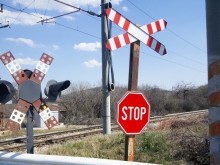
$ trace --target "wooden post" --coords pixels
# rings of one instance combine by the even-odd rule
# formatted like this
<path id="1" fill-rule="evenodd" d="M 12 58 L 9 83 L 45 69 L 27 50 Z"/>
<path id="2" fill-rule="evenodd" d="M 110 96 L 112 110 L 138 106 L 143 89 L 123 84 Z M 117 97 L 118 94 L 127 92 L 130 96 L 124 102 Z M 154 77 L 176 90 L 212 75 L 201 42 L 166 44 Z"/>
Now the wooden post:
<path id="1" fill-rule="evenodd" d="M 139 60 L 140 46 L 140 42 L 139 40 L 131 44 L 130 49 L 130 54 L 129 69 L 128 86 L 128 91 L 137 91 L 138 81 L 138 74 Z M 125 135 L 125 155 L 124 159 L 127 161 L 134 161 L 135 142 L 135 135 Z"/>

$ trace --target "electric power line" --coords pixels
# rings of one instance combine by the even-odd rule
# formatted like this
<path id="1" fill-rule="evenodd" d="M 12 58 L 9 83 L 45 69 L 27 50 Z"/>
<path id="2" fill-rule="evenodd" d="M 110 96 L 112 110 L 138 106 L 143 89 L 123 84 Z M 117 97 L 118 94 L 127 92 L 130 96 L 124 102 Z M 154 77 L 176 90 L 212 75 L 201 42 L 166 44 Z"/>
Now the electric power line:
<path id="1" fill-rule="evenodd" d="M 80 30 L 72 27 L 67 26 L 57 22 L 53 22 L 57 25 L 74 31 L 79 32 L 86 35 L 97 39 L 102 39 L 99 37 L 94 35 Z M 5 6 L 16 11 L 19 11 L 35 17 L 41 18 L 41 19 L 43 18 L 39 16 L 25 11 L 20 9 L 18 9 L 14 7 L 8 5 L 2 4 Z"/>
<path id="2" fill-rule="evenodd" d="M 68 4 L 64 2 L 57 0 L 53 0 L 57 2 L 65 5 L 73 8 L 87 13 L 93 16 L 101 17 L 100 16 L 100 15 L 94 12 L 82 9 L 82 8 L 77 7 L 73 5 Z"/>
<path id="3" fill-rule="evenodd" d="M 147 55 L 159 60 L 165 61 L 169 63 L 171 63 L 177 65 L 186 69 L 190 69 L 201 73 L 206 74 L 205 72 L 193 67 L 185 65 L 182 64 L 174 61 L 163 58 L 160 57 L 162 56 L 155 56 L 147 53 L 143 51 L 140 51 L 140 53 Z M 122 47 L 125 49 L 129 49 L 130 51 L 130 48 L 128 47 Z M 113 53 L 114 55 L 116 54 L 114 53 Z"/>
<path id="4" fill-rule="evenodd" d="M 3 3 L 2 2 L 3 6 L 7 6 L 6 7 L 11 9 L 17 11 L 28 14 L 29 15 L 39 18 L 43 19 L 42 18 L 42 17 L 39 16 L 25 11 L 23 10 L 27 8 L 26 7 L 22 9 L 18 9 L 14 7 L 7 5 Z"/>
<path id="5" fill-rule="evenodd" d="M 59 23 L 57 22 L 55 22 L 55 24 L 60 26 L 71 30 L 76 31 L 89 36 L 97 39 L 101 39 L 101 38 L 92 34 L 90 34 L 88 33 L 75 28 L 70 27 Z"/>
<path id="6" fill-rule="evenodd" d="M 195 45 L 191 42 L 185 39 L 184 38 L 173 31 L 171 29 L 167 28 L 168 31 L 181 40 L 193 47 L 202 52 L 206 54 L 207 52 Z M 127 1 L 140 11 L 150 18 L 155 21 L 156 19 L 149 14 L 145 11 L 143 10 L 139 7 L 129 0 L 127 0 Z"/>
<path id="7" fill-rule="evenodd" d="M 48 0 L 47 5 L 45 9 L 43 18 L 45 18 L 47 11 L 50 0 Z"/>
<path id="8" fill-rule="evenodd" d="M 15 23 L 13 22 L 17 22 L 16 21 L 19 17 L 24 11 L 26 9 L 35 1 L 33 0 L 33 1 L 22 9 L 21 9 L 19 13 L 12 23 L 9 25 L 11 26 Z"/>
<path id="9" fill-rule="evenodd" d="M 180 63 L 170 60 L 163 58 L 161 58 L 158 56 L 151 55 L 146 53 L 142 51 L 141 52 L 141 53 L 152 57 L 157 59 L 165 61 L 179 66 L 184 68 L 193 70 L 201 73 L 206 74 L 205 72 L 193 67 L 184 65 Z"/>
<path id="10" fill-rule="evenodd" d="M 50 18 L 44 19 L 43 20 L 36 22 L 38 23 L 42 22 L 41 23 L 47 22 L 47 21 L 52 19 L 57 18 L 71 14 L 79 11 L 80 10 L 75 10 L 77 11 L 74 11 L 67 13 L 56 16 Z"/>
<path id="11" fill-rule="evenodd" d="M 57 22 L 58 21 L 54 22 L 57 25 L 71 30 L 82 33 L 82 34 L 98 39 L 102 39 L 99 37 L 94 35 L 80 30 L 72 27 L 67 26 Z M 196 71 L 204 73 L 204 72 L 195 68 L 187 66 L 184 65 L 173 61 L 162 58 L 157 57 L 146 53 L 144 52 L 140 52 L 142 53 L 158 59 L 166 61 L 170 63 L 172 63 L 185 68 L 190 69 L 196 70 Z M 25 11 L 24 10 L 34 2 L 32 1 L 33 2 L 29 4 L 29 5 L 22 9 L 18 9 L 4 4 L 3 5 L 14 10 L 18 11 L 23 12 L 32 16 L 34 16 L 42 19 L 43 18 L 36 15 L 29 13 Z M 68 13 L 58 16 L 53 17 L 56 18 L 67 14 L 71 14 L 69 13 Z M 49 18 L 42 21 L 46 21 L 50 19 L 54 19 L 53 18 Z M 194 62 L 199 63 L 198 61 L 193 60 Z M 183 56 L 181 56 L 185 58 L 187 57 Z M 174 52 L 172 53 L 176 53 L 176 54 L 178 53 Z M 191 60 L 193 59 L 187 58 Z M 58 0 L 54 0 L 56 1 Z M 127 48 L 126 46 L 125 48 Z"/>

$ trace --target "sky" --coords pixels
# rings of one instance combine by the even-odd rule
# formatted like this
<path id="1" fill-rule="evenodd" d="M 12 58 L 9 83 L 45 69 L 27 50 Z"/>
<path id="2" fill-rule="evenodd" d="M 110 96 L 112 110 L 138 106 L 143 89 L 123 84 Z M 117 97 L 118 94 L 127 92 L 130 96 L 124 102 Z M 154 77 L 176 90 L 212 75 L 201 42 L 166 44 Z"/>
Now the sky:
<path id="1" fill-rule="evenodd" d="M 73 8 L 51 0 L 0 0 L 0 4 L 3 4 L 3 10 L 0 14 L 0 27 L 4 25 L 10 25 L 6 28 L 0 28 L 0 55 L 10 50 L 23 68 L 33 70 L 41 56 L 44 52 L 52 56 L 54 60 L 42 83 L 42 88 L 51 78 L 60 81 L 69 80 L 74 83 L 85 82 L 96 85 L 101 85 L 102 79 L 101 29 L 101 18 L 99 17 L 90 15 L 83 11 L 77 12 L 50 20 L 46 23 L 38 22 L 44 19 L 53 17 L 75 11 Z M 170 0 L 111 0 L 112 7 L 127 18 L 133 23 L 140 25 L 144 25 L 163 18 L 168 22 L 167 27 L 162 31 L 152 35 L 156 39 L 165 45 L 168 53 L 163 57 L 142 43 L 140 47 L 140 55 L 138 85 L 155 85 L 161 88 L 170 90 L 174 86 L 181 82 L 189 83 L 196 86 L 207 84 L 207 72 L 206 27 L 205 0 L 186 0 L 182 1 Z M 128 45 L 112 51 L 112 57 L 116 86 L 128 84 L 129 58 L 130 45 Z M 98 14 L 101 12 L 100 6 L 101 0 L 60 0 L 87 11 L 92 11 Z M 0 78 L 11 82 L 15 82 L 1 61 L 0 64 Z M 118 26 L 112 23 L 112 37 L 126 32 Z"/>

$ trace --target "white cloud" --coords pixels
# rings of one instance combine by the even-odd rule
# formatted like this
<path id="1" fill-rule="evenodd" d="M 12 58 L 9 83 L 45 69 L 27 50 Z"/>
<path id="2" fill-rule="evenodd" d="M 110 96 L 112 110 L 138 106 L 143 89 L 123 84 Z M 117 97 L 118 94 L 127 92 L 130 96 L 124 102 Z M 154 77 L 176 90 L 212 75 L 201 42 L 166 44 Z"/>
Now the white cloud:
<path id="1" fill-rule="evenodd" d="M 37 46 L 33 41 L 33 40 L 25 38 L 6 38 L 5 40 L 17 43 L 22 44 L 24 44 L 30 47 L 36 47 Z"/>
<path id="2" fill-rule="evenodd" d="M 101 63 L 94 59 L 91 60 L 87 61 L 86 60 L 83 64 L 83 65 L 89 68 L 92 68 L 101 66 Z"/>
<path id="3" fill-rule="evenodd" d="M 24 65 L 35 66 L 37 65 L 38 61 L 30 58 L 31 57 L 27 57 L 27 58 L 22 59 L 24 58 L 17 58 L 17 60 L 20 65 Z"/>
<path id="4" fill-rule="evenodd" d="M 55 10 L 61 12 L 68 12 L 73 11 L 73 8 L 59 3 L 54 1 L 49 1 L 49 3 L 45 0 L 38 0 L 33 2 L 32 4 L 33 0 L 27 0 L 23 1 L 19 0 L 14 0 L 12 1 L 13 5 L 21 5 L 24 7 L 29 6 L 27 7 L 31 9 L 46 10 L 51 10 L 49 11 Z M 79 7 L 86 7 L 90 6 L 95 7 L 100 7 L 101 0 L 62 0 L 62 2 Z M 122 0 L 112 0 L 111 3 L 117 5 L 119 5 Z"/>
<path id="5" fill-rule="evenodd" d="M 76 44 L 74 45 L 74 49 L 78 50 L 87 51 L 96 51 L 101 48 L 101 43 L 100 42 L 96 42 L 94 43 L 82 43 Z"/>
<path id="6" fill-rule="evenodd" d="M 5 11 L 1 14 L 0 15 L 0 20 L 4 20 L 10 24 L 12 23 L 18 25 L 28 26 L 39 25 L 35 22 L 37 22 L 41 20 L 43 19 L 41 18 L 47 19 L 45 18 L 50 18 L 52 17 L 42 15 L 37 13 L 32 13 L 28 14 L 19 12 L 12 12 L 7 10 L 3 10 Z M 53 21 L 55 20 L 50 20 Z"/>
<path id="7" fill-rule="evenodd" d="M 44 13 L 46 10 L 51 11 L 56 11 L 61 13 L 70 12 L 74 11 L 75 9 L 66 5 L 64 5 L 54 1 L 39 0 L 35 1 L 31 0 L 27 0 L 23 1 L 19 0 L 12 0 L 12 4 L 17 8 L 21 9 L 31 9 L 35 11 L 29 14 L 22 12 L 16 11 L 18 12 L 13 12 L 6 9 L 4 9 L 4 12 L 0 14 L 0 20 L 5 20 L 6 25 L 8 21 L 10 25 L 12 23 L 15 25 L 29 26 L 38 25 L 38 23 L 35 23 L 40 21 L 43 19 L 51 18 L 51 16 L 46 16 L 38 13 Z M 81 7 L 85 9 L 87 9 L 91 6 L 92 7 L 100 7 L 100 3 L 102 3 L 98 0 L 63 0 L 63 2 L 79 7 Z M 111 0 L 112 4 L 116 4 L 118 5 L 123 0 Z M 70 16 L 64 16 L 64 19 L 72 20 L 75 18 L 73 17 L 69 15 Z M 54 23 L 55 19 L 54 19 L 53 19 L 49 21 Z M 54 24 L 49 24 L 52 25 Z"/>
<path id="8" fill-rule="evenodd" d="M 124 6 L 122 8 L 123 11 L 127 12 L 128 11 L 128 7 Z"/>
<path id="9" fill-rule="evenodd" d="M 76 19 L 72 16 L 68 15 L 64 16 L 63 17 L 63 18 L 70 21 L 74 20 Z"/>
<path id="10" fill-rule="evenodd" d="M 54 50 L 58 50 L 60 47 L 57 45 L 52 45 L 52 47 Z"/>

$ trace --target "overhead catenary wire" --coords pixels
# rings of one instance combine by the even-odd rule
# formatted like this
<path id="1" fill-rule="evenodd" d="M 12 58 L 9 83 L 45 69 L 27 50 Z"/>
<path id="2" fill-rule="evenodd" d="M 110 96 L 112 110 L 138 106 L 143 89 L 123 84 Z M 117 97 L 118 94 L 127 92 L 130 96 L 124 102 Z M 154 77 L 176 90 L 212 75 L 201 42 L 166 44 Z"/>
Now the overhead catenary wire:
<path id="1" fill-rule="evenodd" d="M 74 28 L 63 24 L 56 21 L 54 23 L 57 25 L 67 29 L 75 31 L 83 34 L 97 39 L 101 39 L 100 37 L 78 29 L 79 28 Z M 172 63 L 179 66 L 189 69 L 192 69 L 199 72 L 204 73 L 204 72 L 195 68 L 181 64 L 180 63 L 169 60 L 162 58 L 157 57 L 153 55 L 148 54 L 144 52 L 140 52 L 142 53 L 150 56 L 157 59 L 166 61 L 167 62 Z M 16 8 L 3 3 L 0 3 L 3 5 L 7 7 L 8 8 L 18 11 L 22 12 L 35 17 L 42 19 L 43 18 L 39 16 L 32 13 L 30 13 L 24 10 L 29 6 L 30 6 L 30 4 L 24 8 L 22 9 L 18 9 Z M 198 63 L 198 61 L 194 61 L 196 60 L 193 61 Z M 174 52 L 172 52 L 176 54 L 178 53 Z M 188 60 L 192 60 L 190 59 L 188 58 Z M 182 57 L 186 58 L 183 56 L 182 56 Z M 86 13 L 88 14 L 87 11 Z M 128 47 L 123 47 L 126 48 Z M 119 29 L 118 27 L 117 29 Z"/>
<path id="2" fill-rule="evenodd" d="M 22 9 L 18 9 L 14 7 L 7 5 L 3 3 L 0 4 L 2 4 L 8 8 L 12 9 L 13 10 L 17 11 L 28 14 L 29 15 L 39 18 L 43 19 L 42 18 L 42 17 L 38 15 L 31 13 L 25 11 L 25 9 L 28 7 L 26 7 Z"/>
<path id="3" fill-rule="evenodd" d="M 155 56 L 142 51 L 140 53 L 150 56 L 154 58 L 168 62 L 179 66 L 187 69 L 193 70 L 199 72 L 203 74 L 207 74 L 207 73 L 203 71 L 193 67 L 184 65 L 180 63 L 170 60 L 169 60 L 165 58 L 161 58 L 160 56 Z"/>
<path id="4" fill-rule="evenodd" d="M 4 25 L 0 26 L 0 28 L 3 28 L 10 27 L 9 24 L 8 25 Z"/>
<path id="5" fill-rule="evenodd" d="M 57 0 L 53 0 L 57 2 L 65 5 L 73 8 L 87 13 L 93 16 L 101 17 L 99 16 L 101 15 L 94 12 L 82 9 L 82 8 L 77 7 L 73 5 L 68 4 L 64 2 Z"/>
<path id="6" fill-rule="evenodd" d="M 187 40 L 175 32 L 169 28 L 166 29 L 175 36 L 189 45 L 202 52 L 206 54 L 207 52 L 204 50 L 200 48 L 191 42 Z M 140 11 L 144 14 L 150 18 L 155 21 L 156 19 L 149 14 L 144 10 L 140 8 L 140 7 L 136 5 L 132 2 L 130 1 L 132 0 L 127 0 L 127 1 Z"/>
<path id="7" fill-rule="evenodd" d="M 97 39 L 102 39 L 99 37 L 94 35 L 83 31 L 69 26 L 67 26 L 56 21 L 54 23 L 59 26 L 72 30 L 86 35 Z M 18 9 L 14 7 L 4 4 L 2 4 L 8 8 L 12 9 L 16 11 L 19 11 L 32 16 L 42 19 L 43 18 L 39 16 L 25 11 L 20 9 Z"/>
<path id="8" fill-rule="evenodd" d="M 71 14 L 79 11 L 80 10 L 75 10 L 77 11 L 74 11 L 63 14 L 56 16 L 45 19 L 42 20 L 37 22 L 38 23 L 42 23 L 46 22 L 55 18 L 57 18 Z"/>
<path id="9" fill-rule="evenodd" d="M 23 12 L 24 10 L 28 8 L 32 3 L 33 5 L 34 0 L 26 6 L 22 9 L 21 9 L 19 13 L 12 23 L 9 25 L 12 26 Z"/>
<path id="10" fill-rule="evenodd" d="M 72 27 L 67 26 L 57 22 L 57 21 L 54 22 L 55 24 L 60 26 L 71 30 L 76 31 L 89 36 L 97 39 L 102 39 L 99 37 L 94 35 L 80 30 Z"/>
<path id="11" fill-rule="evenodd" d="M 185 65 L 182 64 L 171 60 L 165 59 L 167 58 L 162 58 L 161 56 L 157 56 L 150 54 L 147 53 L 143 51 L 140 51 L 140 53 L 145 55 L 150 56 L 158 60 L 164 61 L 169 63 L 174 64 L 183 68 L 188 69 L 195 70 L 193 71 L 199 72 L 203 74 L 205 74 L 207 73 L 203 71 L 193 67 Z M 128 47 L 121 47 L 124 49 L 131 49 Z M 114 55 L 116 55 L 115 52 Z"/>
<path id="12" fill-rule="evenodd" d="M 47 11 L 50 0 L 48 0 L 47 5 L 45 9 L 43 18 L 45 18 Z"/>

